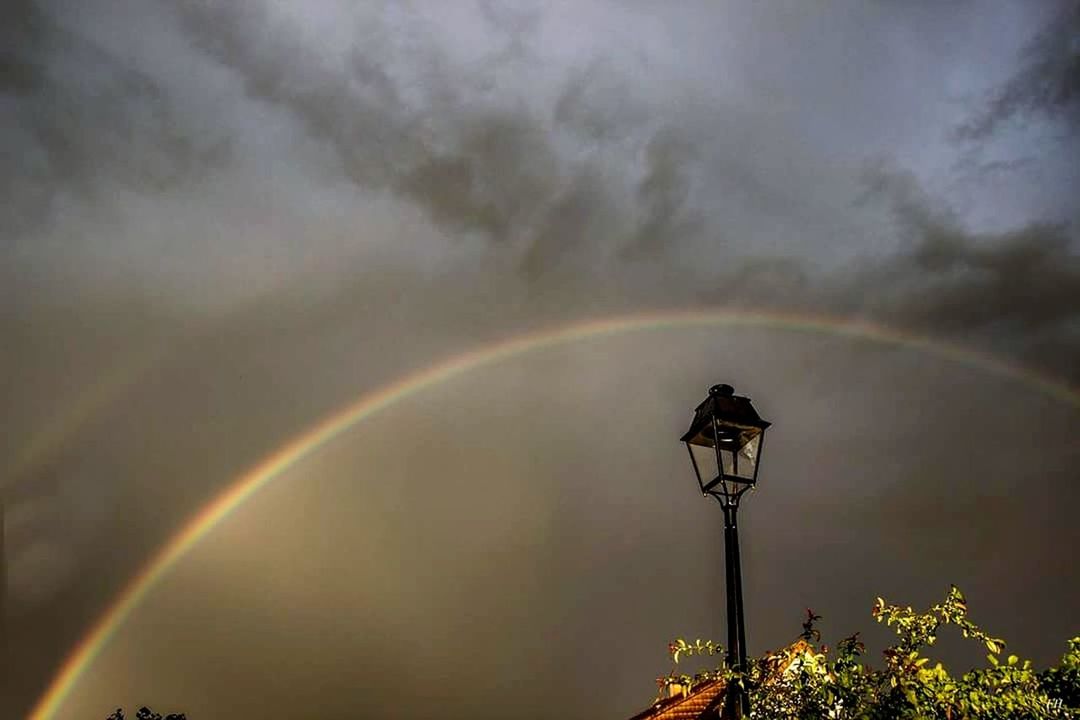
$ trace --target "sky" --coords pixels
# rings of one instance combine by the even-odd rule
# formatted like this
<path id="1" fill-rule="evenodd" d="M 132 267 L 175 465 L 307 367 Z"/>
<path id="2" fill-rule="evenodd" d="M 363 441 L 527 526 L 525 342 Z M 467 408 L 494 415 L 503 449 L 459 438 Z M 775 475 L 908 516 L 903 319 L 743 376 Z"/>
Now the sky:
<path id="1" fill-rule="evenodd" d="M 700 495 L 678 439 L 710 384 L 730 382 L 772 422 L 759 486 L 741 516 L 750 654 L 787 644 L 810 605 L 834 640 L 861 629 L 877 650 L 888 640 L 868 615 L 875 596 L 926 606 L 956 582 L 968 595 L 974 618 L 1041 665 L 1055 661 L 1076 629 L 1080 587 L 1066 550 L 1076 545 L 1080 362 L 1080 11 L 1074 2 L 864 2 L 859 4 L 459 0 L 453 2 L 13 0 L 0 8 L 0 489 L 4 496 L 8 582 L 4 717 L 29 712 L 68 655 L 154 553 L 247 468 L 362 394 L 492 342 L 599 318 L 706 309 L 836 318 L 967 348 L 985 363 L 803 327 L 708 326 L 643 329 L 529 352 L 406 397 L 291 468 L 209 534 L 139 606 L 81 678 L 58 717 L 90 717 L 145 704 L 193 717 L 431 717 L 629 717 L 650 703 L 672 637 L 725 636 L 721 517 Z M 946 661 L 981 662 L 981 654 L 958 642 L 941 648 Z M 1008 377 L 989 369 L 995 362 L 1024 369 Z"/>

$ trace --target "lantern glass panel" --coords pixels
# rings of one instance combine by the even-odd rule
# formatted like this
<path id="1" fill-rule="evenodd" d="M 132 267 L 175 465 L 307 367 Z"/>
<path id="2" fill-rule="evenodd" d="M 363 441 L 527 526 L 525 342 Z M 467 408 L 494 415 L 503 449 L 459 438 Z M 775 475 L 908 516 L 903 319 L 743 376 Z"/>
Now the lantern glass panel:
<path id="1" fill-rule="evenodd" d="M 687 443 L 698 479 L 699 483 L 703 489 L 719 475 L 719 468 L 717 464 L 716 452 L 714 448 L 710 447 Z"/>
<path id="2" fill-rule="evenodd" d="M 725 478 L 746 482 L 754 482 L 763 432 L 756 429 L 750 430 L 742 429 L 737 437 L 727 442 L 722 441 L 718 443 L 721 450 L 721 459 Z"/>

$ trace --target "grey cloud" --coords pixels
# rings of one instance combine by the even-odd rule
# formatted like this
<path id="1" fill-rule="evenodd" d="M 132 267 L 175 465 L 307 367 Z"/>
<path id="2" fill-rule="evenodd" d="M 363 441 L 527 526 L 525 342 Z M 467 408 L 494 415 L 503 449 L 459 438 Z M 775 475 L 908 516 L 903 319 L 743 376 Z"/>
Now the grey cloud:
<path id="1" fill-rule="evenodd" d="M 763 256 L 739 261 L 712 276 L 712 287 L 698 296 L 710 303 L 773 307 L 818 307 L 845 316 L 861 317 L 937 337 L 967 343 L 1021 360 L 1052 375 L 1075 382 L 1080 378 L 1080 246 L 1075 229 L 1068 224 L 1036 221 L 1003 231 L 974 231 L 945 201 L 930 196 L 911 173 L 900 171 L 886 162 L 875 161 L 865 173 L 865 191 L 854 200 L 855 206 L 880 206 L 883 229 L 899 237 L 901 250 L 886 256 L 856 260 L 824 272 L 814 272 L 800 258 Z"/>
<path id="2" fill-rule="evenodd" d="M 686 171 L 694 165 L 692 143 L 671 132 L 663 132 L 652 138 L 645 150 L 647 172 L 636 190 L 637 205 L 643 217 L 630 242 L 624 249 L 624 256 L 632 258 L 644 254 L 651 256 L 663 251 L 664 245 L 676 238 L 684 242 L 701 234 L 704 229 L 704 220 L 686 209 L 691 184 Z"/>
<path id="3" fill-rule="evenodd" d="M 50 25 L 48 17 L 41 11 L 34 0 L 14 0 L 6 4 L 0 15 L 0 67 L 0 90 L 5 94 L 25 94 L 40 88 L 44 80 L 41 59 L 42 50 L 49 37 Z"/>
<path id="4" fill-rule="evenodd" d="M 430 148 L 417 165 L 406 170 L 400 179 L 392 179 L 392 186 L 412 201 L 425 208 L 436 223 L 455 231 L 477 231 L 496 241 L 508 242 L 521 235 L 557 191 L 558 161 L 541 129 L 524 117 L 495 113 L 462 123 L 466 128 L 459 147 L 442 153 Z"/>
<path id="5" fill-rule="evenodd" d="M 647 127 L 649 109 L 634 92 L 628 80 L 620 74 L 611 62 L 596 58 L 587 63 L 579 72 L 567 78 L 552 104 L 551 115 L 555 125 L 582 139 L 587 146 L 613 145 L 632 139 L 628 131 L 636 127 Z"/>
<path id="6" fill-rule="evenodd" d="M 973 118 L 956 129 L 955 136 L 962 140 L 984 140 L 994 134 L 1006 123 L 1015 119 L 1024 120 L 1042 116 L 1061 123 L 1073 134 L 1080 126 L 1080 7 L 1071 2 L 1063 2 L 1047 24 L 1030 42 L 1022 54 L 1021 67 L 1001 87 L 994 90 L 985 107 Z"/>
<path id="7" fill-rule="evenodd" d="M 347 72 L 325 70 L 284 48 L 256 44 L 251 38 L 266 37 L 260 14 L 223 7 L 185 12 L 186 24 L 198 43 L 240 74 L 253 96 L 289 110 L 311 133 L 332 143 L 350 179 L 365 189 L 388 189 L 424 209 L 435 224 L 453 233 L 477 233 L 524 254 L 521 267 L 526 278 L 535 278 L 550 262 L 541 258 L 560 256 L 572 246 L 596 242 L 636 255 L 702 229 L 685 205 L 689 192 L 686 168 L 694 163 L 690 139 L 674 126 L 649 131 L 642 111 L 625 116 L 618 108 L 634 105 L 625 99 L 626 88 L 609 88 L 608 102 L 599 105 L 592 88 L 603 85 L 609 69 L 602 63 L 591 63 L 559 92 L 549 119 L 523 101 L 493 104 L 483 96 L 484 77 L 470 78 L 439 53 L 438 43 L 427 44 L 407 61 L 424 69 L 418 108 L 403 98 L 402 84 L 417 82 L 413 77 L 394 78 L 391 69 L 406 63 L 392 50 L 375 46 L 349 50 Z M 603 159 L 613 151 L 644 156 L 644 170 L 627 197 L 619 193 L 625 183 Z M 522 61 L 542 62 L 519 43 L 515 52 L 527 55 Z M 558 147 L 559 134 L 566 132 L 571 151 Z M 485 60 L 485 66 L 507 61 L 496 57 Z"/>
<path id="8" fill-rule="evenodd" d="M 549 207 L 544 210 L 532 234 L 529 247 L 520 264 L 520 270 L 526 278 L 537 279 L 549 270 L 576 247 L 610 239 L 602 237 L 611 225 L 604 226 L 603 220 L 613 218 L 615 211 L 605 189 L 604 179 L 599 172 L 586 169 L 567 182 L 560 193 L 552 199 Z"/>
<path id="9" fill-rule="evenodd" d="M 191 178 L 198 169 L 223 159 L 224 144 L 194 137 L 181 127 L 174 101 L 157 80 L 130 63 L 116 50 L 68 25 L 72 19 L 63 15 L 60 8 L 34 3 L 17 3 L 4 30 L 11 35 L 5 66 L 9 80 L 1 88 L 7 99 L 0 136 L 9 165 L 2 177 L 4 194 L 12 200 L 4 203 L 3 218 L 9 241 L 40 227 L 68 191 L 89 202 L 104 202 L 115 184 L 135 188 L 167 189 Z"/>
<path id="10" fill-rule="evenodd" d="M 1080 345 L 1076 331 L 1080 321 L 1080 254 L 1075 229 L 1060 223 L 1033 222 L 1004 232 L 971 231 L 947 206 L 926 196 L 909 174 L 883 172 L 880 167 L 872 173 L 871 194 L 886 201 L 909 249 L 888 261 L 868 264 L 850 277 L 849 284 L 839 283 L 849 297 L 840 304 L 890 322 L 978 343 L 1012 354 L 1055 374 L 1075 380 L 1080 362 Z"/>

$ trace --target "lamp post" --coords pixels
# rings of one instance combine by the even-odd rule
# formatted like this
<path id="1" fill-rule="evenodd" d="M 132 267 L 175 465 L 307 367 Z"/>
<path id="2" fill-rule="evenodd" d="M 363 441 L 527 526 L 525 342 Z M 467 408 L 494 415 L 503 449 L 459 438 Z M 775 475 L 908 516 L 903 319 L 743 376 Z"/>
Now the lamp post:
<path id="1" fill-rule="evenodd" d="M 703 496 L 712 496 L 720 503 L 724 518 L 728 642 L 726 660 L 728 666 L 738 671 L 746 671 L 745 631 L 738 536 L 737 513 L 742 496 L 756 485 L 765 431 L 771 424 L 760 417 L 747 397 L 735 396 L 733 386 L 721 384 L 710 387 L 707 398 L 696 408 L 690 428 L 681 439 L 686 445 Z M 725 714 L 730 718 L 749 716 L 749 698 L 741 687 L 734 692 L 725 692 Z"/>
<path id="2" fill-rule="evenodd" d="M 5 541 L 6 534 L 5 523 L 5 507 L 3 495 L 0 491 L 0 667 L 2 667 L 6 655 L 7 637 L 6 633 L 7 629 L 7 559 Z"/>
<path id="3" fill-rule="evenodd" d="M 7 552 L 5 544 L 6 531 L 5 526 L 5 508 L 3 491 L 0 487 L 0 690 L 5 690 L 6 679 L 8 674 L 8 647 L 9 643 L 7 617 L 7 587 L 8 583 L 7 572 Z"/>

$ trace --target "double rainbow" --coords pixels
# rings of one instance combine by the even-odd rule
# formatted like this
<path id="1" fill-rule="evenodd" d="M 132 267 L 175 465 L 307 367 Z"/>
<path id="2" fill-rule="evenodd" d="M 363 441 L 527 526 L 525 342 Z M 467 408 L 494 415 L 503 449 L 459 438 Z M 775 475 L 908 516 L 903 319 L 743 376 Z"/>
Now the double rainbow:
<path id="1" fill-rule="evenodd" d="M 660 312 L 601 319 L 531 333 L 494 343 L 451 358 L 364 395 L 311 427 L 254 465 L 200 511 L 137 574 L 68 657 L 30 716 L 31 720 L 53 719 L 77 682 L 129 616 L 155 586 L 201 539 L 264 486 L 357 424 L 400 401 L 448 380 L 537 350 L 602 337 L 667 328 L 715 326 L 739 326 L 831 335 L 910 349 L 1019 382 L 1070 405 L 1080 408 L 1080 390 L 990 354 L 876 324 L 853 322 L 827 316 L 727 310 L 694 310 Z"/>

